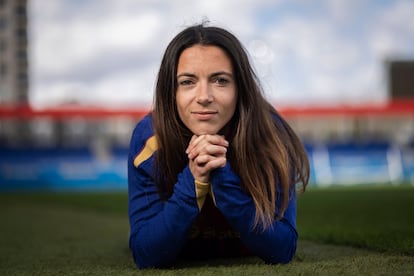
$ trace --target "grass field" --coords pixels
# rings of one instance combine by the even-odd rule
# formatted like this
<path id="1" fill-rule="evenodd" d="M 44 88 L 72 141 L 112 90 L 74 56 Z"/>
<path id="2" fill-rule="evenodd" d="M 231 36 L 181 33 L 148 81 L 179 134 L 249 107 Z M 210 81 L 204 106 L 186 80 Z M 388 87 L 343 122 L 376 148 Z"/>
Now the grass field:
<path id="1" fill-rule="evenodd" d="M 135 268 L 127 246 L 128 236 L 127 197 L 126 193 L 88 193 L 0 194 L 0 275 L 47 275 L 51 274 L 124 275 L 218 275 L 267 275 L 271 274 L 294 275 L 312 274 L 389 275 L 414 275 L 414 186 L 401 186 L 310 189 L 298 198 L 298 229 L 301 236 L 295 260 L 287 265 L 266 265 L 257 258 L 220 259 L 203 262 L 180 262 L 172 269 L 158 269 L 139 271 Z"/>

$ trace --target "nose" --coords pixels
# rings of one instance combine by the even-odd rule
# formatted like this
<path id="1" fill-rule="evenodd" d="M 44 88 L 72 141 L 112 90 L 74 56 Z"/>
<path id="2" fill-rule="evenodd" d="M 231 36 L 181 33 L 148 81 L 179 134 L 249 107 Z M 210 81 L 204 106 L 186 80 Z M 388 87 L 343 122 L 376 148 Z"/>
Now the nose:
<path id="1" fill-rule="evenodd" d="M 201 104 L 202 105 L 206 105 L 212 102 L 213 101 L 213 97 L 211 88 L 208 84 L 208 83 L 201 82 L 198 88 L 197 95 L 197 103 Z"/>

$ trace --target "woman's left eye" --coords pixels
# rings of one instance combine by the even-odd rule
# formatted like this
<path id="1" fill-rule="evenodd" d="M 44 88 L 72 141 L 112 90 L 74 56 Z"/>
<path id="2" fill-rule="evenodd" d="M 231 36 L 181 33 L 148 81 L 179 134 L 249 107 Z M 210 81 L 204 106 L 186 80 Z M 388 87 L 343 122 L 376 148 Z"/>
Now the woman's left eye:
<path id="1" fill-rule="evenodd" d="M 221 78 L 219 77 L 217 78 L 216 78 L 214 82 L 221 86 L 223 86 L 229 83 L 229 80 L 225 78 Z"/>

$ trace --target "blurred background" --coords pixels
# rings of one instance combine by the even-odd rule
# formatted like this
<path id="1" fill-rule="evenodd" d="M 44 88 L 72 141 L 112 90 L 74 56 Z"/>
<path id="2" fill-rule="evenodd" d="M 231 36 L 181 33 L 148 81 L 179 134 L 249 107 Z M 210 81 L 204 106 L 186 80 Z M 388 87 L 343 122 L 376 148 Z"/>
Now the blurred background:
<path id="1" fill-rule="evenodd" d="M 312 168 L 311 185 L 318 186 L 368 184 L 414 184 L 414 23 L 414 2 L 401 0 L 362 1 L 328 0 L 305 1 L 301 0 L 158 1 L 110 0 L 0 0 L 0 190 L 127 190 L 127 171 L 126 162 L 131 132 L 138 120 L 151 109 L 154 84 L 163 53 L 169 41 L 185 27 L 207 20 L 232 32 L 242 41 L 261 80 L 266 96 L 292 125 L 307 147 Z"/>

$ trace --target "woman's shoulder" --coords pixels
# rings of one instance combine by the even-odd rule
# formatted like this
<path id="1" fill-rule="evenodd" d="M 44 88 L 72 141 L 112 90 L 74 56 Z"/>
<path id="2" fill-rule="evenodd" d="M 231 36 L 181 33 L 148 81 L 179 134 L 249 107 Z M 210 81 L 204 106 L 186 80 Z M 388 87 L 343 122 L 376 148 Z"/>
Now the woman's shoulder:
<path id="1" fill-rule="evenodd" d="M 285 125 L 283 117 L 275 110 L 272 110 L 270 113 L 272 118 L 276 124 L 284 126 Z"/>
<path id="2" fill-rule="evenodd" d="M 144 144 L 149 139 L 154 136 L 153 120 L 152 119 L 151 113 L 145 115 L 136 125 L 133 131 L 131 139 L 131 145 L 135 144 L 137 146 Z"/>
<path id="3" fill-rule="evenodd" d="M 148 114 L 138 121 L 136 125 L 134 130 L 134 134 L 138 132 L 138 133 L 146 135 L 153 135 L 154 131 L 153 126 L 153 122 L 152 115 L 153 114 L 149 113 Z"/>

